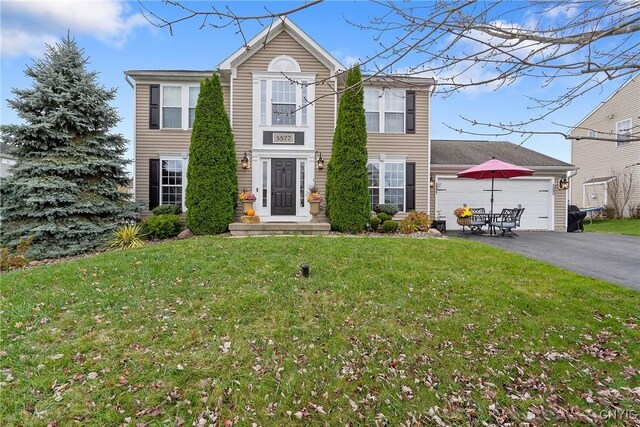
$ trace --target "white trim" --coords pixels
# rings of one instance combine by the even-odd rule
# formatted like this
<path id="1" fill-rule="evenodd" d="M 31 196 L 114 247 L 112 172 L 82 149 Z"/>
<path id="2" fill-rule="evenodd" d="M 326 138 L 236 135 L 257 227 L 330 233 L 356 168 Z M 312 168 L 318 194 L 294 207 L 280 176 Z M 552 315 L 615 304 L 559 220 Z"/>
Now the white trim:
<path id="1" fill-rule="evenodd" d="M 160 162 L 159 181 L 159 205 L 163 205 L 163 193 L 162 189 L 164 185 L 162 181 L 163 175 L 163 161 L 178 160 L 182 162 L 182 186 L 181 208 L 182 212 L 186 212 L 186 198 L 187 176 L 188 158 L 185 153 L 177 154 L 167 154 L 161 153 L 159 157 Z"/>
<path id="2" fill-rule="evenodd" d="M 300 206 L 300 163 L 305 162 L 305 190 L 303 198 L 306 198 L 306 189 L 312 185 L 315 181 L 315 151 L 302 149 L 285 151 L 281 150 L 263 149 L 257 149 L 252 152 L 252 190 L 255 189 L 258 202 L 256 212 L 260 217 L 262 222 L 291 221 L 300 222 L 308 222 L 311 218 L 309 204 L 304 199 L 304 206 Z M 295 196 L 294 201 L 296 208 L 296 214 L 291 216 L 285 215 L 281 215 L 277 216 L 271 215 L 271 178 L 272 158 L 279 158 L 294 159 L 296 163 Z M 267 170 L 267 207 L 262 207 L 263 184 L 262 186 L 264 167 L 263 162 L 266 162 Z"/>
<path id="3" fill-rule="evenodd" d="M 343 65 L 289 19 L 275 18 L 270 25 L 265 26 L 263 30 L 244 45 L 218 64 L 218 69 L 229 70 L 235 68 L 248 59 L 260 49 L 264 43 L 267 43 L 283 31 L 286 31 L 315 57 L 328 67 L 332 74 L 336 73 L 340 70 L 344 70 L 347 68 Z"/>
<path id="4" fill-rule="evenodd" d="M 133 87 L 134 92 L 133 103 L 133 124 L 132 147 L 133 151 L 132 168 L 133 173 L 132 174 L 133 200 L 135 201 L 137 197 L 137 183 L 136 179 L 137 173 L 136 174 L 137 164 L 137 147 L 136 143 L 137 127 L 137 116 L 136 112 L 137 110 L 136 106 L 137 100 L 137 84 L 134 84 Z"/>
<path id="5" fill-rule="evenodd" d="M 261 149 L 274 150 L 309 150 L 315 150 L 315 122 L 316 112 L 315 103 L 310 103 L 305 106 L 307 114 L 307 124 L 302 126 L 302 108 L 303 102 L 301 84 L 295 84 L 296 106 L 296 126 L 272 125 L 272 108 L 271 98 L 273 81 L 284 81 L 290 79 L 296 82 L 307 82 L 307 99 L 315 99 L 316 94 L 315 73 L 254 72 L 252 73 L 253 86 L 252 91 L 252 150 L 256 151 Z M 285 145 L 281 146 L 263 145 L 263 131 L 292 132 L 304 132 L 304 146 Z M 266 124 L 261 124 L 261 98 L 260 83 L 261 79 L 266 81 Z"/>
<path id="6" fill-rule="evenodd" d="M 378 110 L 377 112 L 379 116 L 378 123 L 378 131 L 371 131 L 367 130 L 367 133 L 372 134 L 406 135 L 406 98 L 407 88 L 392 88 L 384 89 L 373 87 L 365 87 L 365 91 L 378 91 Z M 403 117 L 402 124 L 402 132 L 387 132 L 385 128 L 385 115 L 387 112 L 392 113 L 402 113 Z M 385 97 L 388 92 L 403 92 L 403 106 L 402 111 L 387 111 L 386 106 Z M 365 114 L 367 112 L 365 108 Z"/>
<path id="7" fill-rule="evenodd" d="M 300 73 L 301 69 L 299 63 L 295 59 L 290 56 L 286 55 L 278 55 L 271 60 L 269 64 L 267 69 L 269 72 L 288 73 Z"/>
<path id="8" fill-rule="evenodd" d="M 189 96 L 190 88 L 198 88 L 200 91 L 200 84 L 194 84 L 194 82 L 174 82 L 168 83 L 160 83 L 160 89 L 159 122 L 159 130 L 169 130 L 178 131 L 182 130 L 191 131 L 192 129 L 189 125 Z M 165 108 L 164 103 L 164 87 L 181 87 L 181 127 L 177 128 L 163 126 L 163 109 Z M 169 108 L 179 108 L 175 106 L 168 107 Z"/>
<path id="9" fill-rule="evenodd" d="M 426 96 L 428 100 L 427 109 L 427 214 L 431 216 L 431 189 L 430 185 L 431 175 L 431 156 L 432 152 L 431 129 L 431 103 L 432 85 L 427 90 Z M 417 104 L 417 98 L 413 101 Z M 416 199 L 417 197 L 417 190 L 416 192 Z M 436 215 L 434 211 L 434 218 Z M 417 128 L 416 131 L 417 134 Z"/>
<path id="10" fill-rule="evenodd" d="M 512 178 L 509 180 L 516 180 L 537 181 L 544 182 L 548 187 L 548 218 L 547 231 L 555 231 L 555 177 L 529 176 L 525 176 L 523 177 Z M 445 174 L 435 175 L 436 184 L 434 213 L 437 218 L 438 206 L 438 190 L 441 185 L 441 180 L 446 179 L 452 179 L 459 180 L 457 175 Z M 526 200 L 520 203 L 526 210 Z M 468 181 L 488 181 L 486 180 L 476 180 L 468 179 Z M 490 204 L 489 195 L 487 198 L 487 206 Z M 448 213 L 441 212 L 442 216 L 448 216 Z M 500 179 L 499 181 L 508 181 L 506 180 Z"/>
<path id="11" fill-rule="evenodd" d="M 369 157 L 367 160 L 367 165 L 371 163 L 378 163 L 379 183 L 378 187 L 379 193 L 378 205 L 387 203 L 385 199 L 384 191 L 386 187 L 384 184 L 385 180 L 386 166 L 387 163 L 403 164 L 403 170 L 403 209 L 398 211 L 402 213 L 407 212 L 406 206 L 407 202 L 406 195 L 407 180 L 406 167 L 407 162 L 405 156 L 379 154 L 378 157 Z M 388 188 L 397 189 L 401 187 L 390 187 Z"/>

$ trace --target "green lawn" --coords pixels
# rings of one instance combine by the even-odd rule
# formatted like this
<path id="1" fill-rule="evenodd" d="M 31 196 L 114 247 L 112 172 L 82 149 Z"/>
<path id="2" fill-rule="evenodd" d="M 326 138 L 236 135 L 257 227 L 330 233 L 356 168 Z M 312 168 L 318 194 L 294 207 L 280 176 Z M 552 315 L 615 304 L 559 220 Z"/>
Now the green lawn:
<path id="1" fill-rule="evenodd" d="M 543 424 L 573 424 L 587 416 L 599 423 L 603 414 L 619 414 L 628 424 L 640 397 L 640 293 L 465 240 L 323 237 L 227 238 L 213 237 L 174 242 L 6 274 L 1 277 L 2 337 L 0 364 L 0 417 L 6 425 L 212 425 L 384 425 L 446 424 L 451 425 L 509 422 Z M 301 262 L 309 262 L 312 276 L 306 280 L 295 275 Z"/>
<path id="2" fill-rule="evenodd" d="M 596 232 L 620 234 L 640 236 L 640 220 L 620 219 L 593 220 L 593 224 L 589 224 L 588 218 L 584 223 L 584 232 Z"/>

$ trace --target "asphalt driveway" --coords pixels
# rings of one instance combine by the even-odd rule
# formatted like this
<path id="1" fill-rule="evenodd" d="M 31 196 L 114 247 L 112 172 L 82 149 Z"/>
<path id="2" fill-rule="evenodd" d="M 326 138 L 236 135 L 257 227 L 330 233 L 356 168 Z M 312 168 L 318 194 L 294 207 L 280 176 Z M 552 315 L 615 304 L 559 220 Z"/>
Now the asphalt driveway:
<path id="1" fill-rule="evenodd" d="M 524 232 L 518 231 L 518 236 L 513 238 L 501 237 L 473 236 L 473 240 L 485 243 L 575 272 L 625 286 L 633 289 L 640 290 L 640 237 L 622 235 L 598 233 Z"/>

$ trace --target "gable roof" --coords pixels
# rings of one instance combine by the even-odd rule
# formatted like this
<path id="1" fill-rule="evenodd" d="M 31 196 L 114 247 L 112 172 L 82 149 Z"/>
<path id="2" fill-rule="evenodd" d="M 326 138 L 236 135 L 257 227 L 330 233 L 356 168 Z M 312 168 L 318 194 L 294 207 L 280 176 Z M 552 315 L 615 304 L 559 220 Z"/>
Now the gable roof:
<path id="1" fill-rule="evenodd" d="M 462 165 L 467 166 L 476 165 L 495 157 L 500 160 L 520 166 L 531 167 L 555 167 L 568 170 L 573 168 L 573 165 L 507 141 L 452 140 L 431 140 L 431 165 Z"/>
<path id="2" fill-rule="evenodd" d="M 581 126 L 583 122 L 584 122 L 594 114 L 598 110 L 628 85 L 633 82 L 640 78 L 640 73 L 632 76 L 615 91 L 611 95 L 601 102 L 590 112 L 571 129 L 570 133 Z"/>
<path id="3" fill-rule="evenodd" d="M 288 18 L 276 18 L 270 25 L 266 27 L 257 35 L 225 59 L 218 65 L 218 69 L 223 70 L 231 70 L 232 67 L 236 67 L 248 59 L 264 45 L 268 43 L 283 31 L 285 31 L 335 74 L 340 70 L 344 70 L 347 68 L 342 64 L 296 25 Z"/>

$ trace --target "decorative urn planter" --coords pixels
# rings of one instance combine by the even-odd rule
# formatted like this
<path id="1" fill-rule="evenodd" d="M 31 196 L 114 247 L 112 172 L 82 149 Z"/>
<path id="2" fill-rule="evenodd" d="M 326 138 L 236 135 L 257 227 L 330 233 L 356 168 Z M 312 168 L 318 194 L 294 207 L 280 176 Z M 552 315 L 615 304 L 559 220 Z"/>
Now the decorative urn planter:
<path id="1" fill-rule="evenodd" d="M 320 201 L 309 201 L 310 208 L 310 212 L 312 216 L 312 220 L 310 222 L 314 223 L 318 223 L 317 217 L 320 212 Z"/>
<path id="2" fill-rule="evenodd" d="M 254 201 L 243 200 L 241 201 L 243 208 L 243 213 L 246 215 L 250 209 L 254 209 L 253 208 Z"/>

